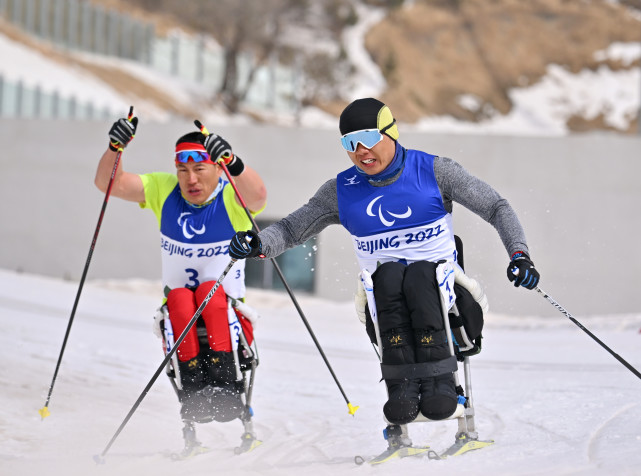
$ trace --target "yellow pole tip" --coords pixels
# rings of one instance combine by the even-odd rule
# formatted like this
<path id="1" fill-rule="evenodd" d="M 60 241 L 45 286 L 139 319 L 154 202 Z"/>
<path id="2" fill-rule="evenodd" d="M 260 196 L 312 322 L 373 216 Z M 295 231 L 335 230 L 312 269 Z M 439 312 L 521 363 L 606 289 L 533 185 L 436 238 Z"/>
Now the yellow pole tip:
<path id="1" fill-rule="evenodd" d="M 50 413 L 48 409 L 48 407 L 44 406 L 46 407 L 44 407 L 38 411 L 42 418 L 43 419 L 50 415 Z"/>
<path id="2" fill-rule="evenodd" d="M 350 403 L 348 403 L 348 407 L 349 413 L 350 415 L 354 415 L 356 411 L 360 408 L 359 406 L 355 406 Z"/>

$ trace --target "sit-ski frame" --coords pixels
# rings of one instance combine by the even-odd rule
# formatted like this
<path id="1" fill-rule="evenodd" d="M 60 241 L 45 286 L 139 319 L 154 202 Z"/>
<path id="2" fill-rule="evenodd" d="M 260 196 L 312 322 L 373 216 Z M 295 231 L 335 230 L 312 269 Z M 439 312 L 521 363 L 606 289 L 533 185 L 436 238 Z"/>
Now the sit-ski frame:
<path id="1" fill-rule="evenodd" d="M 458 425 L 458 430 L 455 437 L 455 444 L 439 456 L 431 450 L 429 457 L 437 459 L 442 458 L 485 446 L 493 443 L 493 441 L 479 441 L 474 418 L 475 414 L 473 402 L 471 375 L 469 356 L 465 356 L 463 360 L 464 378 L 464 394 L 466 398 L 465 404 L 458 403 L 455 412 L 445 420 L 457 419 Z M 442 313 L 450 355 L 456 357 L 448 314 L 455 304 L 454 283 L 454 268 L 455 264 L 451 262 L 439 263 L 436 270 Z M 382 346 L 373 289 L 373 282 L 370 273 L 364 269 L 360 275 L 361 281 L 365 290 L 370 314 L 375 330 L 378 350 L 377 355 L 382 364 Z M 412 445 L 408 435 L 407 424 L 397 425 L 400 429 L 400 441 L 406 446 Z M 416 419 L 410 423 L 423 422 L 432 422 L 437 420 L 430 420 L 419 413 Z M 460 388 L 458 368 L 454 373 L 456 387 Z"/>
<path id="2" fill-rule="evenodd" d="M 243 424 L 244 430 L 241 447 L 235 449 L 237 453 L 243 452 L 254 448 L 243 448 L 248 445 L 261 444 L 254 435 L 252 416 L 251 401 L 256 367 L 258 358 L 255 340 L 250 347 L 234 309 L 234 305 L 247 305 L 229 297 L 227 299 L 228 304 L 227 309 L 228 321 L 235 367 L 236 381 L 243 381 L 244 391 L 240 397 L 243 402 L 244 410 L 240 418 Z M 182 386 L 178 364 L 178 356 L 175 352 L 167 365 L 166 372 L 170 379 L 171 384 L 179 399 Z M 174 346 L 174 334 L 167 308 L 164 306 L 160 309 L 163 314 L 163 330 L 165 353 L 169 352 Z M 251 362 L 249 370 L 249 380 L 245 376 L 246 370 L 241 370 L 239 351 L 239 342 L 250 354 Z M 195 426 L 193 422 L 185 421 L 183 432 L 186 440 L 195 439 Z"/>

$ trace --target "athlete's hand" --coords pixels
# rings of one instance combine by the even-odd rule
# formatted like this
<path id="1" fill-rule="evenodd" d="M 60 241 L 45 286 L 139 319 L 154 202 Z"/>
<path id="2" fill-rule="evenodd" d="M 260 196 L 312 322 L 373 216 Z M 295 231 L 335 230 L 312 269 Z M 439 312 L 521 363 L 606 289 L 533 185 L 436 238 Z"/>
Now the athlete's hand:
<path id="1" fill-rule="evenodd" d="M 244 232 L 237 232 L 229 243 L 229 256 L 236 260 L 250 258 L 259 256 L 264 257 L 264 255 L 261 255 L 262 251 L 262 244 L 257 233 L 251 230 Z"/>
<path id="2" fill-rule="evenodd" d="M 216 134 L 210 133 L 205 140 L 204 145 L 212 161 L 218 163 L 222 161 L 226 166 L 231 176 L 239 176 L 244 170 L 244 165 L 241 159 L 237 156 L 233 154 L 231 146 L 228 141 Z"/>
<path id="3" fill-rule="evenodd" d="M 537 286 L 540 279 L 540 274 L 535 268 L 533 263 L 525 252 L 517 252 L 512 255 L 512 259 L 507 269 L 507 276 L 510 281 L 513 282 L 515 287 L 521 286 L 527 289 L 533 289 Z"/>
<path id="4" fill-rule="evenodd" d="M 138 117 L 133 117 L 133 105 L 130 109 L 129 117 L 117 120 L 112 126 L 109 131 L 110 142 L 109 147 L 112 151 L 123 150 L 134 137 L 136 132 L 138 121 Z"/>

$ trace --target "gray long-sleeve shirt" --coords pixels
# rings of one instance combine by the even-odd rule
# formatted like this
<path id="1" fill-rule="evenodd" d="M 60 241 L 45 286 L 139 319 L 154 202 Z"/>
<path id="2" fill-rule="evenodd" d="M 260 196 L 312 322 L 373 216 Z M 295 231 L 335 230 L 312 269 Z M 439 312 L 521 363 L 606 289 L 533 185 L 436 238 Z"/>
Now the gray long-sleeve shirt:
<path id="1" fill-rule="evenodd" d="M 459 164 L 451 159 L 443 157 L 435 157 L 434 170 L 436 179 L 446 210 L 452 213 L 452 203 L 456 202 L 473 212 L 492 225 L 496 229 L 509 256 L 518 251 L 523 251 L 529 254 L 524 231 L 513 209 L 505 198 L 486 183 L 469 173 Z M 288 249 L 301 244 L 319 233 L 329 225 L 340 224 L 336 185 L 336 177 L 325 182 L 307 203 L 284 218 L 261 231 L 259 235 L 263 245 L 263 252 L 267 258 L 278 256 Z"/>

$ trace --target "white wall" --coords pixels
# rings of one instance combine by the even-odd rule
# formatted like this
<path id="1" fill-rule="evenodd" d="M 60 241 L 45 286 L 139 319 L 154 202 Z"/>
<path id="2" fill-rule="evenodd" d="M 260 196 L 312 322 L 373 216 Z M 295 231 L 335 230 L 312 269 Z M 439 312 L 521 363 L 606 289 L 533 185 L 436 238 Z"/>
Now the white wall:
<path id="1" fill-rule="evenodd" d="M 560 138 L 527 138 L 404 133 L 401 126 L 401 144 L 452 158 L 495 187 L 515 208 L 526 231 L 533 259 L 542 274 L 541 287 L 576 317 L 583 315 L 640 312 L 636 296 L 641 255 L 636 249 L 637 236 L 641 235 L 640 139 L 606 134 Z M 79 280 L 85 264 L 104 197 L 92 184 L 96 165 L 106 146 L 110 122 L 74 122 L 1 119 L 0 124 L 1 158 L 0 267 Z M 338 143 L 338 131 L 280 128 L 271 126 L 227 127 L 215 129 L 231 142 L 236 153 L 263 176 L 270 192 L 265 218 L 281 218 L 306 201 L 322 183 L 351 164 Z M 114 198 L 110 199 L 89 269 L 88 279 L 137 277 L 158 280 L 160 272 L 157 224 L 151 212 Z M 455 205 L 454 215 L 456 231 L 464 240 L 466 269 L 486 287 L 492 312 L 525 315 L 561 315 L 537 293 L 513 288 L 505 276 L 508 257 L 494 229 L 464 208 Z M 318 294 L 342 300 L 351 299 L 357 270 L 347 233 L 341 227 L 331 227 L 320 235 L 316 280 Z M 173 144 L 178 136 L 195 128 L 188 122 L 164 125 L 146 123 L 142 118 L 136 137 L 123 155 L 122 166 L 130 172 L 173 171 Z"/>

